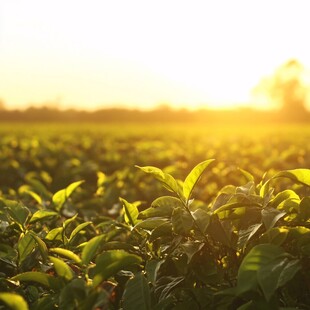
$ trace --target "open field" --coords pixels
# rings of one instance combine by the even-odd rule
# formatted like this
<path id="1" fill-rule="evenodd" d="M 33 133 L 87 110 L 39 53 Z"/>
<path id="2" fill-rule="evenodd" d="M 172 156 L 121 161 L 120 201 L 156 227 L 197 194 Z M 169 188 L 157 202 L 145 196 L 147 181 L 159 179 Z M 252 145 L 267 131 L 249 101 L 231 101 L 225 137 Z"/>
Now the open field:
<path id="1" fill-rule="evenodd" d="M 185 124 L 67 124 L 57 123 L 37 124 L 5 123 L 0 125 L 0 302 L 0 310 L 18 304 L 21 309 L 204 309 L 310 309 L 310 125 L 244 126 L 232 126 Z"/>

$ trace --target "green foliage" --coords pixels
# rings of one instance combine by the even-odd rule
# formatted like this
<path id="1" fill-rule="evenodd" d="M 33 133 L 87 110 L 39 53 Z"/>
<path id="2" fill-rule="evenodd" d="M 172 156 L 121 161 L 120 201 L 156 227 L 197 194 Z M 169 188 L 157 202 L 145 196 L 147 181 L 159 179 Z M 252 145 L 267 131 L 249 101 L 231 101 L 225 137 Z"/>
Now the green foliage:
<path id="1" fill-rule="evenodd" d="M 2 150 L 8 159 L 1 158 L 0 169 L 7 177 L 6 182 L 0 178 L 0 309 L 153 309 L 309 309 L 310 297 L 309 261 L 310 257 L 310 174 L 307 144 L 300 144 L 300 148 L 289 147 L 284 137 L 271 156 L 261 155 L 265 145 L 245 140 L 243 147 L 232 142 L 225 144 L 225 152 L 219 152 L 217 139 L 213 137 L 212 152 L 203 144 L 186 141 L 186 135 L 175 142 L 158 140 L 150 142 L 144 140 L 128 148 L 128 136 L 114 140 L 112 130 L 105 138 L 104 147 L 99 147 L 102 136 L 92 133 L 92 138 L 81 135 L 81 139 L 74 139 L 70 135 L 38 141 L 28 137 L 2 139 Z M 203 161 L 206 154 L 220 159 Z M 151 162 L 159 167 L 142 166 Z M 134 163 L 139 163 L 139 169 L 134 168 Z M 201 161 L 198 165 L 191 157 Z M 41 147 L 34 147 L 41 142 Z"/>

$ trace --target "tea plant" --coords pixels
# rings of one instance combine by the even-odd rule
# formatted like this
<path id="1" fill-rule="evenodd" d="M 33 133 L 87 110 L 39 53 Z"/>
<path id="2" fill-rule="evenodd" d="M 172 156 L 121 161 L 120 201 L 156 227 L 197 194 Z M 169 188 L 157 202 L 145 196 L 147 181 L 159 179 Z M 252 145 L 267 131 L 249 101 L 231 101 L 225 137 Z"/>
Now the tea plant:
<path id="1" fill-rule="evenodd" d="M 0 203 L 0 263 L 1 267 L 0 298 L 4 306 L 13 309 L 234 309 L 288 309 L 293 308 L 308 309 L 309 305 L 310 205 L 309 189 L 310 185 L 310 169 L 299 169 L 282 171 L 256 184 L 252 175 L 244 170 L 240 170 L 247 182 L 243 186 L 226 185 L 209 204 L 194 198 L 196 185 L 205 170 L 214 165 L 214 160 L 207 160 L 197 165 L 182 182 L 163 170 L 152 166 L 138 167 L 142 173 L 146 173 L 158 180 L 171 195 L 159 196 L 148 206 L 139 201 L 131 203 L 121 198 L 122 209 L 118 216 L 99 215 L 87 221 L 88 213 L 76 204 L 74 197 L 82 194 L 85 183 L 77 181 L 51 195 L 49 200 L 42 199 L 39 192 L 28 188 L 29 193 L 36 203 L 26 207 L 22 202 L 3 198 Z M 275 192 L 276 185 L 284 179 L 289 179 L 290 188 Z M 98 175 L 98 191 L 102 185 L 102 175 Z"/>

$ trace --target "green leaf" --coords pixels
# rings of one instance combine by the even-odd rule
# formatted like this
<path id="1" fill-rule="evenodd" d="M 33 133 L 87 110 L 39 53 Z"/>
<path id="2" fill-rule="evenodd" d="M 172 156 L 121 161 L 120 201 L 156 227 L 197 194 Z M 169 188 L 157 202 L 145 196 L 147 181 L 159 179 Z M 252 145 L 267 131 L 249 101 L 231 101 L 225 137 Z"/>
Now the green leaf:
<path id="1" fill-rule="evenodd" d="M 168 223 L 169 223 L 169 220 L 166 218 L 161 218 L 157 217 L 159 218 L 152 218 L 144 220 L 139 223 L 134 227 L 137 228 L 141 228 L 147 230 L 152 230 L 156 228 L 161 225 Z"/>
<path id="2" fill-rule="evenodd" d="M 279 256 L 283 255 L 284 251 L 279 247 L 274 245 L 268 244 L 263 244 L 253 247 L 243 260 L 239 268 L 237 278 L 238 282 L 237 286 L 239 295 L 247 291 L 256 290 L 258 287 L 257 272 L 262 266 L 266 265 Z"/>
<path id="3" fill-rule="evenodd" d="M 256 207 L 254 206 L 260 207 L 260 205 L 256 203 L 252 202 L 230 202 L 226 204 L 225 204 L 214 211 L 214 214 L 218 214 L 222 212 L 229 211 L 234 211 L 235 209 L 247 207 Z"/>
<path id="4" fill-rule="evenodd" d="M 67 281 L 68 281 L 72 280 L 74 276 L 74 272 L 72 270 L 65 262 L 60 259 L 55 257 L 49 256 L 50 261 L 53 263 L 55 270 L 58 276 L 65 279 Z"/>
<path id="5" fill-rule="evenodd" d="M 176 194 L 180 197 L 182 197 L 183 196 L 181 187 L 180 186 L 178 182 L 169 174 L 164 172 L 160 169 L 156 167 L 151 166 L 147 166 L 143 167 L 135 166 L 145 172 L 150 174 L 152 175 L 164 185 L 166 189 Z"/>
<path id="6" fill-rule="evenodd" d="M 187 257 L 187 263 L 188 265 L 191 261 L 194 255 L 202 249 L 204 245 L 204 243 L 200 242 L 192 241 L 188 241 L 183 243 L 179 247 L 183 250 Z"/>
<path id="7" fill-rule="evenodd" d="M 59 291 L 62 287 L 61 283 L 59 280 L 48 274 L 40 272 L 34 272 L 36 271 L 32 272 L 27 272 L 19 274 L 11 278 L 12 281 L 16 281 L 35 282 L 54 290 Z"/>
<path id="8" fill-rule="evenodd" d="M 274 176 L 274 178 L 283 177 L 288 178 L 294 181 L 302 184 L 308 186 L 310 186 L 310 169 L 305 169 L 299 168 L 301 169 L 295 169 L 291 170 L 281 171 Z"/>
<path id="9" fill-rule="evenodd" d="M 75 215 L 70 218 L 66 219 L 63 223 L 63 228 L 66 229 L 71 223 L 75 221 L 78 215 L 78 213 L 75 214 Z"/>
<path id="10" fill-rule="evenodd" d="M 287 214 L 283 210 L 282 212 L 276 209 L 270 208 L 266 208 L 261 211 L 262 217 L 262 222 L 264 223 L 266 230 L 273 228 L 277 221 Z"/>
<path id="11" fill-rule="evenodd" d="M 85 266 L 86 265 L 92 260 L 96 253 L 98 249 L 101 244 L 105 239 L 105 235 L 94 236 L 90 241 L 88 241 L 82 251 L 82 256 L 81 254 L 82 262 Z"/>
<path id="12" fill-rule="evenodd" d="M 69 239 L 69 243 L 71 242 L 76 235 L 86 227 L 90 225 L 91 224 L 93 223 L 90 221 L 86 222 L 85 222 L 78 225 L 71 233 Z"/>
<path id="13" fill-rule="evenodd" d="M 29 223 L 33 223 L 37 221 L 45 220 L 50 217 L 55 217 L 60 215 L 58 213 L 54 211 L 43 210 L 39 210 L 35 212 L 30 219 Z"/>
<path id="14" fill-rule="evenodd" d="M 293 259 L 295 260 L 290 260 L 283 268 L 278 280 L 277 286 L 279 287 L 283 286 L 293 278 L 298 271 L 302 269 L 302 267 L 300 261 L 297 259 Z"/>
<path id="15" fill-rule="evenodd" d="M 6 304 L 11 310 L 27 310 L 29 309 L 27 304 L 23 297 L 14 293 L 5 292 L 1 292 L 0 295 L 0 300 Z"/>
<path id="16" fill-rule="evenodd" d="M 289 231 L 287 228 L 281 227 L 275 227 L 264 233 L 260 238 L 260 242 L 263 243 L 269 243 L 273 244 L 278 245 L 280 246 L 286 239 L 288 235 Z"/>
<path id="17" fill-rule="evenodd" d="M 240 168 L 239 166 L 238 169 L 246 179 L 248 183 L 249 182 L 254 182 L 254 178 L 252 174 L 245 170 Z"/>
<path id="18" fill-rule="evenodd" d="M 270 204 L 269 206 L 274 208 L 278 208 L 286 201 L 294 201 L 299 202 L 300 200 L 299 196 L 292 190 L 284 190 L 276 195 L 270 202 Z"/>
<path id="19" fill-rule="evenodd" d="M 294 277 L 297 272 L 301 269 L 301 266 L 299 260 L 291 260 L 286 257 L 280 256 L 263 266 L 258 270 L 257 275 L 258 282 L 263 291 L 265 297 L 268 302 L 275 292 L 277 288 L 278 288 L 284 285 Z"/>
<path id="20" fill-rule="evenodd" d="M 177 207 L 178 207 L 182 206 L 182 202 L 177 198 L 172 196 L 163 196 L 156 199 L 152 202 L 151 207 L 146 209 L 139 213 L 139 214 L 138 218 L 143 219 L 144 219 L 155 217 L 171 217 L 173 209 Z"/>
<path id="21" fill-rule="evenodd" d="M 262 225 L 262 223 L 257 223 L 259 224 L 254 224 L 247 228 L 247 229 L 239 231 L 238 246 L 241 248 L 245 248 L 250 239 L 253 237 Z"/>
<path id="22" fill-rule="evenodd" d="M 260 286 L 267 301 L 271 299 L 277 289 L 285 284 L 293 278 L 296 273 L 300 270 L 301 266 L 298 260 L 292 260 L 291 255 L 285 252 L 281 247 L 270 244 L 262 244 L 256 246 L 249 252 L 240 265 L 238 273 L 238 293 L 241 294 L 250 291 L 255 291 Z"/>
<path id="23" fill-rule="evenodd" d="M 173 227 L 173 231 L 177 234 L 181 235 L 188 236 L 193 226 L 193 219 L 191 215 L 185 210 L 184 209 L 179 207 L 179 208 L 174 209 L 171 220 L 172 222 Z"/>
<path id="24" fill-rule="evenodd" d="M 37 193 L 32 190 L 31 186 L 27 185 L 24 185 L 22 186 L 18 189 L 18 192 L 21 194 L 26 194 L 30 196 L 40 205 L 42 205 L 43 200 L 42 199 Z"/>
<path id="25" fill-rule="evenodd" d="M 192 216 L 194 219 L 196 224 L 199 228 L 199 230 L 203 233 L 205 233 L 210 224 L 211 220 L 211 216 L 204 210 L 200 208 L 196 210 L 192 212 L 191 211 Z"/>
<path id="26" fill-rule="evenodd" d="M 183 184 L 183 193 L 186 200 L 187 201 L 190 199 L 192 192 L 196 184 L 199 180 L 202 174 L 205 170 L 214 160 L 215 159 L 209 159 L 211 160 L 207 160 L 200 163 L 193 168 L 186 178 Z"/>
<path id="27" fill-rule="evenodd" d="M 150 290 L 146 279 L 143 274 L 139 272 L 132 278 L 127 282 L 125 288 L 123 296 L 123 305 L 124 309 L 131 310 L 147 310 L 151 309 L 151 301 Z"/>
<path id="28" fill-rule="evenodd" d="M 56 210 L 59 211 L 61 210 L 68 199 L 71 195 L 84 181 L 78 181 L 71 184 L 67 187 L 57 192 L 53 195 L 52 200 Z"/>
<path id="29" fill-rule="evenodd" d="M 18 258 L 19 264 L 19 265 L 27 258 L 34 249 L 36 245 L 35 239 L 34 239 L 30 233 L 25 233 L 27 234 L 21 234 L 20 241 L 19 239 L 17 246 L 18 254 L 19 260 Z"/>
<path id="30" fill-rule="evenodd" d="M 122 201 L 124 213 L 125 214 L 124 218 L 125 222 L 133 227 L 140 221 L 136 218 L 138 218 L 139 212 L 137 206 L 137 204 L 127 202 L 125 199 L 121 198 L 120 199 L 121 203 Z"/>
<path id="31" fill-rule="evenodd" d="M 28 208 L 26 207 L 21 203 L 16 201 L 6 200 L 4 202 L 8 209 L 8 213 L 11 219 L 17 223 L 23 232 L 25 230 L 25 226 L 27 221 L 31 214 Z"/>
<path id="32" fill-rule="evenodd" d="M 95 275 L 93 279 L 93 285 L 96 287 L 103 281 L 114 275 L 119 271 L 127 268 L 133 265 L 139 265 L 142 261 L 141 257 L 137 256 L 138 255 L 131 254 L 123 250 L 112 250 L 103 253 L 96 258 L 96 265 L 93 270 Z"/>
<path id="33" fill-rule="evenodd" d="M 33 232 L 29 232 L 29 233 L 36 242 L 38 246 L 40 252 L 44 262 L 46 262 L 48 255 L 48 250 L 46 245 L 41 238 L 40 238 Z"/>
<path id="34" fill-rule="evenodd" d="M 157 239 L 163 237 L 171 236 L 172 234 L 172 223 L 167 221 L 162 224 L 158 226 L 153 229 L 149 240 L 152 242 Z"/>
<path id="35" fill-rule="evenodd" d="M 145 270 L 148 282 L 150 282 L 154 287 L 156 280 L 158 271 L 160 267 L 164 262 L 164 260 L 154 259 L 149 259 L 148 261 L 147 259 L 145 266 Z"/>
<path id="36" fill-rule="evenodd" d="M 73 261 L 78 264 L 82 263 L 81 262 L 81 258 L 78 255 L 71 251 L 66 249 L 60 248 L 50 248 L 49 252 L 57 254 L 61 256 L 69 259 Z"/>
<path id="37" fill-rule="evenodd" d="M 299 212 L 302 219 L 307 220 L 310 218 L 310 197 L 304 197 L 301 201 L 299 207 Z"/>
<path id="38" fill-rule="evenodd" d="M 50 241 L 57 240 L 62 241 L 63 233 L 64 228 L 62 227 L 59 227 L 55 228 L 49 231 L 47 235 L 46 234 L 45 239 Z"/>
<path id="39" fill-rule="evenodd" d="M 259 193 L 261 197 L 266 197 L 270 192 L 270 183 L 271 179 L 269 179 L 261 186 L 260 191 L 260 193 Z"/>

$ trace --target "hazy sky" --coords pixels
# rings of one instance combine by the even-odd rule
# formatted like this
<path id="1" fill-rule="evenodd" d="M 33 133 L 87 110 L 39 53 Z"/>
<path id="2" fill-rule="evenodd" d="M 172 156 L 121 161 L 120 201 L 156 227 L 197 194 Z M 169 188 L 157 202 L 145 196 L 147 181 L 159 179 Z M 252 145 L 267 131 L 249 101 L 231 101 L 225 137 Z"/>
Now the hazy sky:
<path id="1" fill-rule="evenodd" d="M 250 101 L 250 92 L 262 76 L 271 74 L 275 68 L 291 58 L 297 58 L 305 65 L 310 67 L 310 46 L 309 42 L 310 16 L 310 2 L 305 0 L 252 0 L 218 1 L 130 0 L 0 0 L 0 96 L 7 106 L 13 108 L 50 102 L 59 103 L 60 107 L 92 108 L 116 105 L 145 108 L 168 102 L 177 107 L 184 106 L 189 108 L 200 107 L 208 103 L 212 107 L 231 106 L 236 103 L 244 104 Z"/>

